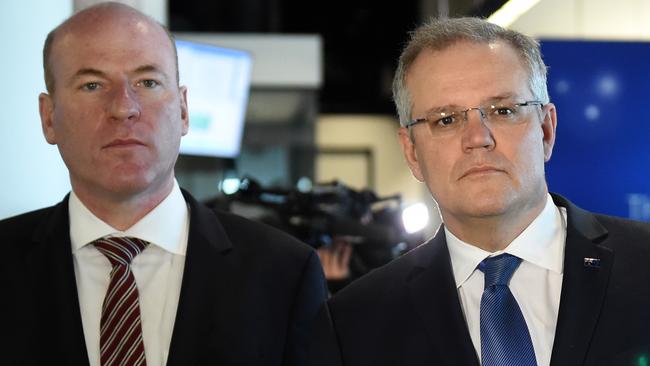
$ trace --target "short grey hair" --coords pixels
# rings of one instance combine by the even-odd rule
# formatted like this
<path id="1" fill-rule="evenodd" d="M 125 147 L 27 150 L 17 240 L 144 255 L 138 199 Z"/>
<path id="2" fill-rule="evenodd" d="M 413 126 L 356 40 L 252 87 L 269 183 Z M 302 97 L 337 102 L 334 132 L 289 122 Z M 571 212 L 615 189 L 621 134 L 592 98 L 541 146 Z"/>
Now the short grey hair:
<path id="1" fill-rule="evenodd" d="M 506 29 L 479 18 L 466 17 L 460 18 L 431 19 L 410 33 L 410 37 L 400 56 L 393 82 L 393 97 L 402 127 L 412 119 L 412 101 L 406 86 L 406 77 L 410 67 L 419 54 L 424 50 L 441 51 L 460 41 L 468 41 L 478 43 L 491 43 L 498 40 L 504 41 L 515 49 L 520 56 L 529 74 L 529 86 L 535 98 L 544 103 L 549 103 L 549 97 L 547 87 L 547 68 L 542 59 L 538 42 L 532 38 L 518 32 Z"/>

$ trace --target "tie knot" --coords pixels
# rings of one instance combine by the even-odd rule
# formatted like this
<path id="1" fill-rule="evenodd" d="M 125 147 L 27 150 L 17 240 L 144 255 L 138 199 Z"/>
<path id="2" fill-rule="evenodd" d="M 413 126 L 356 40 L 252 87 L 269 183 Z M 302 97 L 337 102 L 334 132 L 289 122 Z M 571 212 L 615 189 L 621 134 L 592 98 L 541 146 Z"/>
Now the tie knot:
<path id="1" fill-rule="evenodd" d="M 509 254 L 503 254 L 498 256 L 485 258 L 478 266 L 478 269 L 484 273 L 485 277 L 485 288 L 496 285 L 503 285 L 507 286 L 511 277 L 521 262 L 522 259 Z"/>
<path id="2" fill-rule="evenodd" d="M 94 241 L 93 243 L 98 250 L 107 257 L 113 267 L 120 265 L 129 265 L 133 259 L 140 253 L 142 252 L 149 243 L 143 240 L 132 237 L 108 237 Z"/>

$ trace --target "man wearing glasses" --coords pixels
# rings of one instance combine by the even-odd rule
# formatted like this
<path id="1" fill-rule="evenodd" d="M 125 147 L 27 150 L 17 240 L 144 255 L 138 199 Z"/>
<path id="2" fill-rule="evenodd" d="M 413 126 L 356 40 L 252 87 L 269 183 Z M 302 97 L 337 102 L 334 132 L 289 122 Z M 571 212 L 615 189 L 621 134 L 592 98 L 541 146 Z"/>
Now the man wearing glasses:
<path id="1" fill-rule="evenodd" d="M 406 161 L 415 177 L 426 184 L 439 207 L 444 224 L 432 240 L 356 282 L 332 298 L 321 313 L 313 364 L 354 366 L 401 365 L 641 365 L 650 361 L 650 225 L 585 212 L 561 196 L 548 193 L 543 166 L 551 157 L 556 135 L 556 107 L 550 103 L 546 85 L 546 69 L 536 42 L 531 38 L 475 18 L 433 20 L 414 31 L 401 56 L 392 87 L 401 125 L 399 137 Z"/>

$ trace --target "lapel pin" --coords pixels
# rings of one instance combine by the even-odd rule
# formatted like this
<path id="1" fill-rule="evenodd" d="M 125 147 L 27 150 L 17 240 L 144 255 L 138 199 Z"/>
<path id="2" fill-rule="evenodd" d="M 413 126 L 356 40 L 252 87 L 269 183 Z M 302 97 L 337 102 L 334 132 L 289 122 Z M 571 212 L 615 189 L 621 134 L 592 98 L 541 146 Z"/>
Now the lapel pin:
<path id="1" fill-rule="evenodd" d="M 600 268 L 600 264 L 601 260 L 597 258 L 591 258 L 585 257 L 583 263 L 584 267 L 596 268 Z"/>

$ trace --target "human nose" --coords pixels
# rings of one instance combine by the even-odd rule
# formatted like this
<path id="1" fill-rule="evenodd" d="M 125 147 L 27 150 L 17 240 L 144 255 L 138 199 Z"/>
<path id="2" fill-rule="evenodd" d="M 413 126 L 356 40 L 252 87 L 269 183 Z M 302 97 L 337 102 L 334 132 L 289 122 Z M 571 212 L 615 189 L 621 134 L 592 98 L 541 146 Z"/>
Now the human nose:
<path id="1" fill-rule="evenodd" d="M 135 94 L 128 85 L 123 85 L 115 89 L 110 102 L 110 110 L 111 118 L 117 121 L 134 121 L 139 119 L 140 115 L 140 106 Z"/>
<path id="2" fill-rule="evenodd" d="M 495 141 L 488 124 L 486 113 L 479 106 L 474 108 L 469 108 L 464 111 L 465 122 L 462 134 L 462 146 L 465 151 L 471 151 L 472 149 L 481 148 L 492 150 L 495 145 Z M 477 110 L 478 113 L 469 113 Z M 475 115 L 475 118 L 470 116 Z"/>

